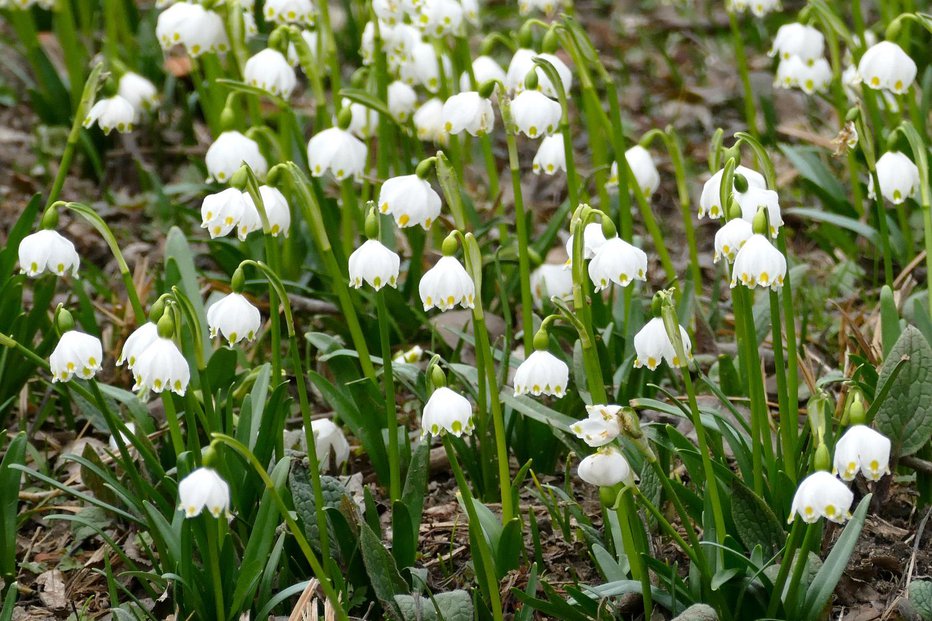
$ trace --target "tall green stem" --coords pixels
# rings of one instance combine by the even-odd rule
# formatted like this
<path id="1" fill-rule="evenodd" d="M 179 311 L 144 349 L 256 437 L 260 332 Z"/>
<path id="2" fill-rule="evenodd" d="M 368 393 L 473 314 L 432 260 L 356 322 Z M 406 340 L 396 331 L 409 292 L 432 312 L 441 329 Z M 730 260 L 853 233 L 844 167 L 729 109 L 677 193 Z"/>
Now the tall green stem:
<path id="1" fill-rule="evenodd" d="M 644 619 L 650 619 L 652 610 L 652 597 L 650 575 L 642 554 L 649 551 L 641 550 L 634 536 L 634 527 L 641 528 L 640 521 L 633 501 L 632 494 L 628 489 L 624 489 L 619 494 L 614 507 L 618 518 L 625 550 L 630 564 L 632 577 L 641 582 L 644 608 Z"/>
<path id="2" fill-rule="evenodd" d="M 174 404 L 172 395 L 170 391 L 164 391 L 161 396 L 171 439 L 172 445 L 176 458 L 184 452 L 184 442 L 181 433 L 177 412 Z M 189 431 L 194 433 L 194 429 Z"/>
<path id="3" fill-rule="evenodd" d="M 804 538 L 792 570 L 792 574 L 787 591 L 786 603 L 790 616 L 797 613 L 795 609 L 797 605 L 803 602 L 797 598 L 797 592 L 804 570 L 808 564 L 810 551 L 816 543 L 821 532 L 821 526 L 818 523 L 806 524 Z M 805 596 L 805 592 L 801 595 Z"/>
<path id="4" fill-rule="evenodd" d="M 219 555 L 219 548 L 222 547 L 222 540 L 218 526 L 217 519 L 212 516 L 205 513 L 202 519 L 205 520 L 207 532 L 208 564 L 209 562 L 215 602 L 215 612 L 217 621 L 226 621 L 226 616 L 224 608 L 224 596 L 222 586 L 222 582 L 221 569 Z"/>
<path id="5" fill-rule="evenodd" d="M 383 367 L 383 379 L 385 403 L 386 426 L 388 433 L 388 450 L 390 477 L 390 498 L 393 503 L 401 499 L 400 455 L 398 437 L 399 430 L 396 410 L 389 328 L 390 316 L 385 305 L 385 291 L 376 292 L 376 299 Z"/>
<path id="6" fill-rule="evenodd" d="M 770 291 L 769 298 L 772 340 L 778 395 L 780 430 L 782 450 L 782 457 L 786 472 L 792 483 L 796 483 L 795 429 L 789 411 L 787 379 L 787 371 L 784 360 L 783 342 L 779 300 L 778 292 Z"/>
<path id="7" fill-rule="evenodd" d="M 776 615 L 786 580 L 789 574 L 799 541 L 805 527 L 801 519 L 797 519 L 793 524 L 786 544 L 784 550 L 777 577 L 773 584 L 773 588 L 766 616 L 771 619 Z"/>
<path id="8" fill-rule="evenodd" d="M 743 90 L 745 116 L 749 133 L 756 138 L 758 134 L 756 111 L 756 106 L 753 89 L 750 81 L 749 70 L 745 50 L 745 45 L 735 11 L 728 11 L 728 15 L 733 47 Z"/>

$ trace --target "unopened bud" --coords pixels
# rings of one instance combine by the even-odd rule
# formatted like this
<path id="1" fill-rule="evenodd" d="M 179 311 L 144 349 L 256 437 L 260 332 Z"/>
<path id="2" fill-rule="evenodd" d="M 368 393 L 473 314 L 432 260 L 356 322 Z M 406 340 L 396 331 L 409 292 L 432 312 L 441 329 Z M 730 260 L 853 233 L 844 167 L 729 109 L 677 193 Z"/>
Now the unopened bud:
<path id="1" fill-rule="evenodd" d="M 813 465 L 815 470 L 822 471 L 831 471 L 831 457 L 830 452 L 826 444 L 824 442 L 819 444 L 815 452 Z"/>
<path id="2" fill-rule="evenodd" d="M 61 305 L 58 306 L 56 316 L 56 322 L 59 332 L 63 334 L 64 333 L 74 329 L 74 320 L 71 313 Z"/>
<path id="3" fill-rule="evenodd" d="M 340 129 L 345 130 L 349 127 L 352 121 L 352 112 L 349 104 L 341 109 L 337 116 L 337 125 Z"/>
<path id="4" fill-rule="evenodd" d="M 849 426 L 860 425 L 865 424 L 866 418 L 866 412 L 860 389 L 854 388 L 849 393 L 846 407 L 845 416 Z"/>
<path id="5" fill-rule="evenodd" d="M 374 204 L 371 200 L 369 203 L 369 209 L 365 223 L 365 232 L 367 239 L 376 239 L 379 234 L 379 217 Z"/>
<path id="6" fill-rule="evenodd" d="M 174 321 L 170 313 L 164 313 L 157 323 L 157 330 L 159 337 L 166 338 L 172 338 L 175 330 Z"/>
<path id="7" fill-rule="evenodd" d="M 445 374 L 439 365 L 435 364 L 431 368 L 431 382 L 434 388 L 435 389 L 447 386 L 446 385 L 446 378 Z"/>
<path id="8" fill-rule="evenodd" d="M 735 174 L 733 178 L 734 188 L 739 192 L 743 193 L 747 191 L 749 187 L 749 184 L 747 179 L 744 175 L 740 174 Z"/>
<path id="9" fill-rule="evenodd" d="M 160 298 L 151 306 L 149 314 L 149 320 L 157 323 L 164 313 L 165 305 L 164 299 Z"/>
<path id="10" fill-rule="evenodd" d="M 525 86 L 527 89 L 532 91 L 537 90 L 539 81 L 536 69 L 531 69 L 533 70 L 529 71 L 525 78 Z"/>
<path id="11" fill-rule="evenodd" d="M 559 40 L 556 32 L 554 28 L 548 30 L 543 39 L 541 48 L 544 53 L 554 53 L 557 49 L 559 45 Z"/>

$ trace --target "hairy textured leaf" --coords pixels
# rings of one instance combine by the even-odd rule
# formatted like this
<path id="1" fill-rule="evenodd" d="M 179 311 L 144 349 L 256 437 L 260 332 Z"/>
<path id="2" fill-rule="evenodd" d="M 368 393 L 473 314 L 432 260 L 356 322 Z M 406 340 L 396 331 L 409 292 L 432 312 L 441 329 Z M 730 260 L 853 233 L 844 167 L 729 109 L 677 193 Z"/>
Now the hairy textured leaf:
<path id="1" fill-rule="evenodd" d="M 397 617 L 401 618 L 400 609 L 395 599 L 395 595 L 403 595 L 409 590 L 407 585 L 399 573 L 395 562 L 390 553 L 386 550 L 378 536 L 366 522 L 360 522 L 360 545 L 364 563 L 375 594 L 384 607 Z"/>
<path id="2" fill-rule="evenodd" d="M 433 621 L 442 619 L 446 621 L 471 621 L 474 617 L 473 605 L 469 592 L 462 590 L 455 590 L 433 595 L 433 602 L 429 597 L 406 595 L 395 595 L 395 601 L 401 610 L 402 615 L 405 621 Z M 440 615 L 437 614 L 438 608 Z"/>
<path id="3" fill-rule="evenodd" d="M 932 438 L 932 349 L 919 330 L 912 326 L 907 326 L 887 357 L 880 371 L 878 385 L 883 385 L 897 363 L 906 356 L 908 360 L 894 380 L 888 395 L 879 406 L 874 421 L 876 428 L 891 439 L 893 456 L 911 455 L 921 449 Z"/>
<path id="4" fill-rule="evenodd" d="M 768 504 L 737 478 L 733 478 L 731 486 L 731 497 L 732 513 L 737 533 L 741 541 L 750 552 L 759 543 L 767 554 L 773 554 L 782 547 L 785 539 L 785 532 L 779 520 Z"/>
<path id="5" fill-rule="evenodd" d="M 681 614 L 674 618 L 673 621 L 718 621 L 718 616 L 713 608 L 705 604 L 694 604 L 688 608 Z"/>
<path id="6" fill-rule="evenodd" d="M 925 621 L 932 621 L 932 581 L 917 580 L 910 583 L 908 589 L 908 600 L 917 614 Z"/>

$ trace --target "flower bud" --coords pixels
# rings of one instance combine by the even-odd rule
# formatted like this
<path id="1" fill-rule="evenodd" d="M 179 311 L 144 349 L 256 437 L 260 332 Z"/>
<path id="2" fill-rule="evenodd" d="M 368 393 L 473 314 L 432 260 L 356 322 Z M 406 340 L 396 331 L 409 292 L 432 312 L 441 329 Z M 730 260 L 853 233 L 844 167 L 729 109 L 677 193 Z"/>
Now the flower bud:
<path id="1" fill-rule="evenodd" d="M 158 322 L 162 316 L 164 312 L 165 308 L 165 304 L 164 300 L 160 297 L 156 302 L 151 305 L 149 316 L 149 320 L 153 322 Z"/>
<path id="2" fill-rule="evenodd" d="M 433 385 L 434 389 L 440 388 L 446 386 L 446 378 L 445 374 L 438 364 L 434 364 L 431 368 L 431 382 Z"/>
<path id="3" fill-rule="evenodd" d="M 740 174 L 735 174 L 733 178 L 734 188 L 739 192 L 746 192 L 749 187 L 749 183 L 747 179 L 744 175 Z"/>
<path id="4" fill-rule="evenodd" d="M 861 425 L 865 424 L 866 414 L 861 391 L 857 388 L 852 388 L 849 392 L 845 410 L 845 418 L 849 426 Z"/>
<path id="5" fill-rule="evenodd" d="M 846 122 L 852 122 L 857 121 L 860 117 L 861 110 L 859 106 L 854 106 L 847 112 L 846 117 Z"/>
<path id="6" fill-rule="evenodd" d="M 816 471 L 829 471 L 831 468 L 831 457 L 829 449 L 825 443 L 821 443 L 817 448 L 815 453 L 813 466 Z"/>
<path id="7" fill-rule="evenodd" d="M 415 174 L 421 179 L 425 179 L 429 176 L 435 165 L 437 160 L 436 156 L 432 156 L 421 161 L 416 168 Z"/>
<path id="8" fill-rule="evenodd" d="M 57 228 L 59 220 L 59 216 L 57 208 L 56 209 L 54 204 L 52 207 L 46 210 L 42 217 L 40 224 L 41 229 L 47 229 L 49 230 Z"/>
<path id="9" fill-rule="evenodd" d="M 283 177 L 285 168 L 285 164 L 275 164 L 268 172 L 266 178 L 266 184 L 273 187 L 278 187 L 283 180 Z"/>
<path id="10" fill-rule="evenodd" d="M 225 106 L 220 116 L 220 124 L 221 132 L 234 130 L 236 125 L 236 115 L 231 106 Z"/>
<path id="11" fill-rule="evenodd" d="M 556 32 L 554 28 L 550 28 L 545 35 L 543 39 L 541 48 L 544 53 L 554 53 L 557 49 L 559 44 L 559 40 Z"/>
<path id="12" fill-rule="evenodd" d="M 341 109 L 337 116 L 337 124 L 338 128 L 342 130 L 346 130 L 350 125 L 352 121 L 352 111 L 351 106 L 347 105 Z"/>
<path id="13" fill-rule="evenodd" d="M 56 311 L 56 324 L 60 333 L 64 334 L 64 333 L 74 329 L 74 320 L 72 314 L 60 304 Z"/>
<path id="14" fill-rule="evenodd" d="M 369 210 L 365 222 L 365 234 L 368 239 L 376 239 L 379 234 L 379 220 L 374 203 L 371 200 L 369 204 Z"/>
<path id="15" fill-rule="evenodd" d="M 171 339 L 175 331 L 174 321 L 170 313 L 164 313 L 157 323 L 158 333 L 159 337 L 164 338 Z"/>
<path id="16" fill-rule="evenodd" d="M 234 293 L 241 294 L 244 288 L 245 284 L 245 275 L 243 270 L 241 266 L 236 268 L 231 279 L 231 289 Z"/>
<path id="17" fill-rule="evenodd" d="M 531 70 L 533 71 L 529 71 L 524 80 L 525 86 L 527 90 L 533 91 L 537 89 L 539 80 L 536 70 Z"/>
<path id="18" fill-rule="evenodd" d="M 599 487 L 599 497 L 602 505 L 607 508 L 613 508 L 617 499 L 619 490 L 619 486 L 605 486 Z"/>
<path id="19" fill-rule="evenodd" d="M 530 20 L 522 25 L 517 34 L 518 46 L 521 48 L 531 48 L 533 44 L 533 26 Z"/>

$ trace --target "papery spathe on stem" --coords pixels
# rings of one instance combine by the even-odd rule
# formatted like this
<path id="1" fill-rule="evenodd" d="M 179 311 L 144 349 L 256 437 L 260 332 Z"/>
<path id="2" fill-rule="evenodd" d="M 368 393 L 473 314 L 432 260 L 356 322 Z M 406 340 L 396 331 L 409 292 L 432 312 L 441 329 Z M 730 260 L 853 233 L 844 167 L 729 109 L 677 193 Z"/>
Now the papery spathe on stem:
<path id="1" fill-rule="evenodd" d="M 18 255 L 21 273 L 34 278 L 45 272 L 63 276 L 70 271 L 72 276 L 77 278 L 80 264 L 80 258 L 76 251 L 73 243 L 56 231 L 47 228 L 26 236 L 19 242 Z"/>
<path id="2" fill-rule="evenodd" d="M 827 471 L 817 471 L 810 475 L 800 483 L 794 496 L 788 521 L 792 522 L 797 515 L 806 523 L 815 523 L 820 518 L 824 517 L 829 520 L 841 524 L 851 517 L 850 508 L 854 497 L 850 489 L 841 481 Z"/>
<path id="3" fill-rule="evenodd" d="M 891 449 L 891 441 L 882 434 L 864 425 L 854 425 L 848 429 L 836 444 L 832 472 L 846 481 L 854 480 L 859 470 L 868 480 L 877 481 L 890 472 L 889 464 Z"/>
<path id="4" fill-rule="evenodd" d="M 178 483 L 179 504 L 178 509 L 184 511 L 186 518 L 194 518 L 201 514 L 205 507 L 215 519 L 223 516 L 230 517 L 230 492 L 228 484 L 223 480 L 215 470 L 205 467 L 196 469 Z"/>
<path id="5" fill-rule="evenodd" d="M 49 358 L 50 369 L 53 382 L 69 382 L 75 374 L 83 379 L 92 379 L 101 367 L 103 358 L 101 341 L 96 337 L 76 330 L 69 330 L 63 333 L 58 343 Z"/>
<path id="6" fill-rule="evenodd" d="M 229 130 L 221 133 L 211 145 L 206 153 L 205 160 L 209 176 L 208 180 L 213 180 L 223 183 L 228 182 L 244 163 L 250 167 L 257 178 L 263 179 L 268 171 L 268 165 L 256 142 L 237 130 Z"/>

